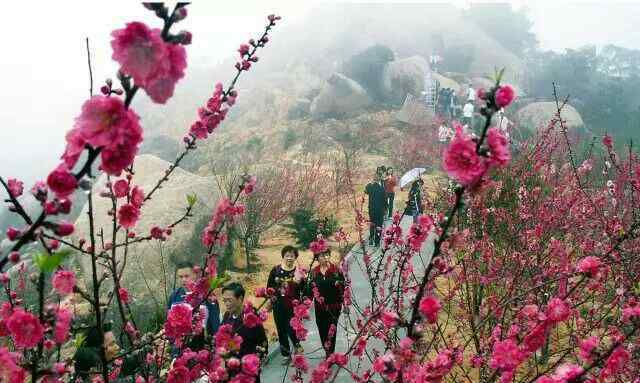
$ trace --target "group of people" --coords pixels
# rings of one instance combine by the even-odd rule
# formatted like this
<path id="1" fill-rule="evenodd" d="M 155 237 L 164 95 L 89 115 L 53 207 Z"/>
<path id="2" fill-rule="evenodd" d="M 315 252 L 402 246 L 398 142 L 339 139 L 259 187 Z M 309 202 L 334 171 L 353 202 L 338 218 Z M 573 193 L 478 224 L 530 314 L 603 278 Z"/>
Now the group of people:
<path id="1" fill-rule="evenodd" d="M 314 256 L 309 273 L 298 265 L 299 250 L 293 246 L 284 246 L 281 251 L 281 263 L 273 267 L 269 275 L 266 288 L 268 299 L 264 307 L 272 311 L 284 364 L 291 364 L 293 345 L 293 353 L 304 353 L 301 342 L 291 324 L 296 304 L 307 298 L 314 300 L 315 320 L 326 357 L 330 356 L 335 351 L 339 317 L 343 309 L 345 284 L 344 274 L 336 264 L 331 262 L 331 252 L 330 248 Z M 260 324 L 248 328 L 243 322 L 245 289 L 240 283 L 232 282 L 222 287 L 220 299 L 226 311 L 220 317 L 221 309 L 218 300 L 204 301 L 198 311 L 203 313 L 205 325 L 202 334 L 190 337 L 189 342 L 182 347 L 197 351 L 214 342 L 215 335 L 221 325 L 230 325 L 234 335 L 242 338 L 240 348 L 234 352 L 239 359 L 246 355 L 255 354 L 263 361 L 268 351 L 268 340 L 264 326 Z M 74 356 L 76 377 L 83 381 L 91 381 L 91 376 L 100 370 L 100 345 L 104 346 L 109 361 L 120 351 L 115 337 L 111 329 L 111 325 L 106 323 L 101 334 L 96 328 L 89 328 L 85 334 L 85 340 Z M 176 279 L 181 284 L 171 294 L 168 300 L 167 311 L 175 304 L 184 302 L 197 278 L 197 274 L 192 263 L 186 262 L 177 265 Z M 143 352 L 128 354 L 120 366 L 120 376 L 133 375 L 144 365 Z M 180 356 L 181 349 L 172 344 L 170 354 L 174 359 Z M 256 382 L 260 382 L 259 375 Z"/>
<path id="2" fill-rule="evenodd" d="M 369 241 L 370 246 L 379 247 L 385 219 L 391 219 L 394 207 L 395 194 L 398 184 L 398 179 L 394 174 L 394 169 L 391 167 L 379 166 L 376 170 L 373 180 L 365 186 L 365 193 L 368 197 L 368 210 L 370 226 Z M 411 184 L 403 215 L 408 215 L 413 217 L 415 223 L 419 215 L 423 213 L 422 194 L 422 187 L 425 183 L 419 176 Z"/>
<path id="3" fill-rule="evenodd" d="M 460 98 L 452 88 L 441 88 L 438 92 L 438 100 L 437 105 L 439 114 L 450 120 L 458 119 L 469 129 L 473 128 L 473 122 L 475 110 L 476 92 L 470 83 L 468 83 L 463 93 L 464 104 L 459 103 Z"/>
<path id="4" fill-rule="evenodd" d="M 315 320 L 322 345 L 326 358 L 335 351 L 338 320 L 343 309 L 345 282 L 345 276 L 337 265 L 331 262 L 331 253 L 330 249 L 315 255 L 310 270 L 307 274 L 302 273 L 297 263 L 299 252 L 295 246 L 285 246 L 281 251 L 281 263 L 273 267 L 269 274 L 267 285 L 267 289 L 273 289 L 275 296 L 267 304 L 267 309 L 272 309 L 280 346 L 280 352 L 283 357 L 283 364 L 289 364 L 292 355 L 291 344 L 295 353 L 305 352 L 291 324 L 294 314 L 295 304 L 306 297 L 314 300 Z"/>
<path id="5" fill-rule="evenodd" d="M 281 262 L 270 271 L 266 287 L 268 300 L 264 307 L 268 310 L 272 311 L 284 364 L 291 363 L 292 353 L 304 353 L 301 342 L 291 324 L 296 304 L 307 298 L 314 300 L 315 320 L 326 358 L 335 351 L 338 320 L 343 309 L 345 282 L 344 275 L 338 266 L 331 262 L 331 249 L 315 255 L 309 272 L 305 273 L 303 268 L 298 265 L 299 251 L 295 246 L 284 246 L 281 251 Z M 193 350 L 201 349 L 211 342 L 220 325 L 230 324 L 234 334 L 242 338 L 241 348 L 237 352 L 239 358 L 249 354 L 257 354 L 262 360 L 268 353 L 268 343 L 266 332 L 262 323 L 250 328 L 244 325 L 243 320 L 245 289 L 240 283 L 232 282 L 222 287 L 221 300 L 226 310 L 220 319 L 220 307 L 218 301 L 207 301 L 199 309 L 206 314 L 204 334 L 194 337 L 187 346 Z M 189 287 L 197 278 L 192 263 L 182 263 L 177 266 L 176 274 L 181 286 L 174 290 L 169 298 L 167 310 L 173 305 L 184 301 L 189 292 Z M 179 354 L 178 347 L 172 347 L 172 355 L 176 358 Z"/>

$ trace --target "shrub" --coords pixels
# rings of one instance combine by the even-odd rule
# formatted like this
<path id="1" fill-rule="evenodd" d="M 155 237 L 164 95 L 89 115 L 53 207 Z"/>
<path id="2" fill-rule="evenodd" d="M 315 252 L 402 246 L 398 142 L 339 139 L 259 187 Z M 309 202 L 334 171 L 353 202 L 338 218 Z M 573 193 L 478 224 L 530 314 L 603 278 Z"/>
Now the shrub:
<path id="1" fill-rule="evenodd" d="M 291 128 L 288 128 L 284 133 L 283 137 L 283 141 L 282 145 L 284 150 L 287 150 L 295 144 L 298 138 L 298 137 L 295 130 Z"/>
<path id="2" fill-rule="evenodd" d="M 316 239 L 318 234 L 322 234 L 326 238 L 333 234 L 338 228 L 338 224 L 337 219 L 333 216 L 321 217 L 317 217 L 317 213 L 311 208 L 299 208 L 291 214 L 292 223 L 283 225 L 284 226 L 290 229 L 290 233 L 296 238 L 296 243 L 303 248 L 307 249 L 312 241 Z"/>

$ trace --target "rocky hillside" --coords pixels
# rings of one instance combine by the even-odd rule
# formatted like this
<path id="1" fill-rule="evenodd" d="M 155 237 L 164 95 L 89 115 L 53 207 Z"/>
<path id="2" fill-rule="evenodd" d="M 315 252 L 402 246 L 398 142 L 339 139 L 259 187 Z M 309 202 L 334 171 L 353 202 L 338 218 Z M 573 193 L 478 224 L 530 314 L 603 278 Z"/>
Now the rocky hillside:
<path id="1" fill-rule="evenodd" d="M 172 255 L 182 257 L 178 252 L 188 247 L 187 242 L 191 240 L 192 234 L 202 229 L 196 225 L 211 215 L 218 195 L 214 179 L 198 176 L 178 168 L 174 172 L 170 178 L 143 207 L 141 218 L 133 230 L 143 236 L 148 234 L 153 225 L 167 226 L 182 216 L 187 205 L 186 196 L 194 193 L 198 198 L 193 217 L 180 224 L 180 229 L 175 231 L 165 242 L 155 241 L 140 242 L 130 246 L 126 259 L 128 265 L 125 269 L 124 284 L 133 292 L 133 296 L 141 297 L 153 294 L 158 300 L 168 295 L 164 292 L 172 287 L 164 284 L 173 282 L 173 269 L 168 258 Z M 151 155 L 143 155 L 136 158 L 133 183 L 140 186 L 149 192 L 168 167 L 169 163 Z M 104 242 L 111 242 L 112 224 L 111 218 L 107 213 L 111 208 L 111 199 L 96 197 L 94 204 L 96 233 L 104 232 Z M 74 235 L 78 238 L 87 238 L 89 229 L 86 205 L 75 223 L 77 231 Z M 107 178 L 104 174 L 94 184 L 93 190 L 96 196 L 103 190 Z M 91 271 L 90 258 L 81 258 L 81 265 L 84 271 Z M 118 261 L 125 262 L 124 253 L 118 249 Z M 119 236 L 118 242 L 123 242 L 123 236 Z M 188 253 L 183 258 L 190 258 Z"/>

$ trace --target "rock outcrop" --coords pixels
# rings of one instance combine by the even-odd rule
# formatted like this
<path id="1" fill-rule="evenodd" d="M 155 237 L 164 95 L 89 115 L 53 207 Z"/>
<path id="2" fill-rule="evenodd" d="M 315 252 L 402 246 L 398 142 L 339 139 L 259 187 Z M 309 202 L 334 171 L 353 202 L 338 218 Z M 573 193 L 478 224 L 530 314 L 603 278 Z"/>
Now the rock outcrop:
<path id="1" fill-rule="evenodd" d="M 155 225 L 165 227 L 178 219 L 183 215 L 187 205 L 186 195 L 195 194 L 198 199 L 191 218 L 179 224 L 164 243 L 157 240 L 139 242 L 129 246 L 126 256 L 126 266 L 123 277 L 123 285 L 130 290 L 132 296 L 138 298 L 152 294 L 154 299 L 162 300 L 164 296 L 173 286 L 173 266 L 168 257 L 172 252 L 180 252 L 192 238 L 194 234 L 201 232 L 202 228 L 195 225 L 211 214 L 218 197 L 215 179 L 211 177 L 200 177 L 177 167 L 165 184 L 143 205 L 140 219 L 133 230 L 141 236 L 148 235 L 151 227 Z M 133 183 L 148 192 L 164 174 L 170 163 L 151 155 L 140 155 L 135 160 Z M 99 196 L 108 178 L 103 174 L 93 185 L 94 205 L 94 225 L 96 234 L 103 233 L 105 243 L 112 241 L 112 220 L 108 213 L 111 208 L 111 199 Z M 85 205 L 76 223 L 76 238 L 89 238 L 88 205 Z M 89 257 L 80 257 L 80 264 L 88 282 L 91 275 L 91 263 Z M 124 248 L 117 248 L 117 258 L 119 262 L 125 262 Z M 118 233 L 117 243 L 124 242 L 124 234 L 122 230 Z"/>
<path id="2" fill-rule="evenodd" d="M 333 73 L 327 80 L 319 94 L 315 98 L 310 106 L 310 111 L 312 118 L 316 120 L 328 118 L 347 118 L 356 116 L 364 110 L 372 101 L 362 86 L 355 81 L 339 73 Z"/>
<path id="3" fill-rule="evenodd" d="M 386 65 L 382 75 L 382 82 L 384 91 L 388 100 L 395 104 L 401 104 L 408 93 L 418 98 L 425 87 L 425 74 L 429 67 L 427 61 L 422 57 L 418 55 L 393 61 Z"/>
<path id="4" fill-rule="evenodd" d="M 533 131 L 537 130 L 540 126 L 546 126 L 550 120 L 554 118 L 557 111 L 555 102 L 534 102 L 518 110 L 515 115 L 515 119 L 519 127 Z M 576 109 L 570 105 L 566 104 L 563 109 L 561 114 L 562 118 L 566 121 L 565 126 L 570 129 L 582 128 L 584 125 L 583 119 Z"/>

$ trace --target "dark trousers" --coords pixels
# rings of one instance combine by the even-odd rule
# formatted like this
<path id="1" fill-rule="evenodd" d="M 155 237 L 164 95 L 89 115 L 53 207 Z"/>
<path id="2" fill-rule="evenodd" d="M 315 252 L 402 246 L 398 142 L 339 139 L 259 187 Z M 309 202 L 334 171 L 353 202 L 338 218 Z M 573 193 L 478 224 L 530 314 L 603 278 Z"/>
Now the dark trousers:
<path id="1" fill-rule="evenodd" d="M 380 243 L 381 233 L 383 226 L 384 216 L 384 212 L 383 214 L 372 216 L 370 214 L 370 229 L 369 242 L 374 242 L 377 247 Z"/>
<path id="2" fill-rule="evenodd" d="M 388 213 L 388 217 L 391 218 L 393 214 L 394 201 L 395 193 L 393 192 L 389 193 L 389 191 L 386 195 L 387 201 Z"/>
<path id="3" fill-rule="evenodd" d="M 300 343 L 296 336 L 294 331 L 290 324 L 290 321 L 293 316 L 293 310 L 287 308 L 284 304 L 276 303 L 273 309 L 274 319 L 277 331 L 281 354 L 286 357 L 291 355 L 291 350 L 289 340 L 290 338 L 295 347 L 299 347 Z"/>
<path id="4" fill-rule="evenodd" d="M 315 312 L 316 322 L 322 344 L 323 347 L 327 355 L 332 354 L 335 350 L 338 321 L 341 312 L 340 308 L 334 309 L 325 309 L 321 308 L 317 305 L 315 305 Z M 329 332 L 331 325 L 335 325 L 336 331 L 329 338 Z"/>

